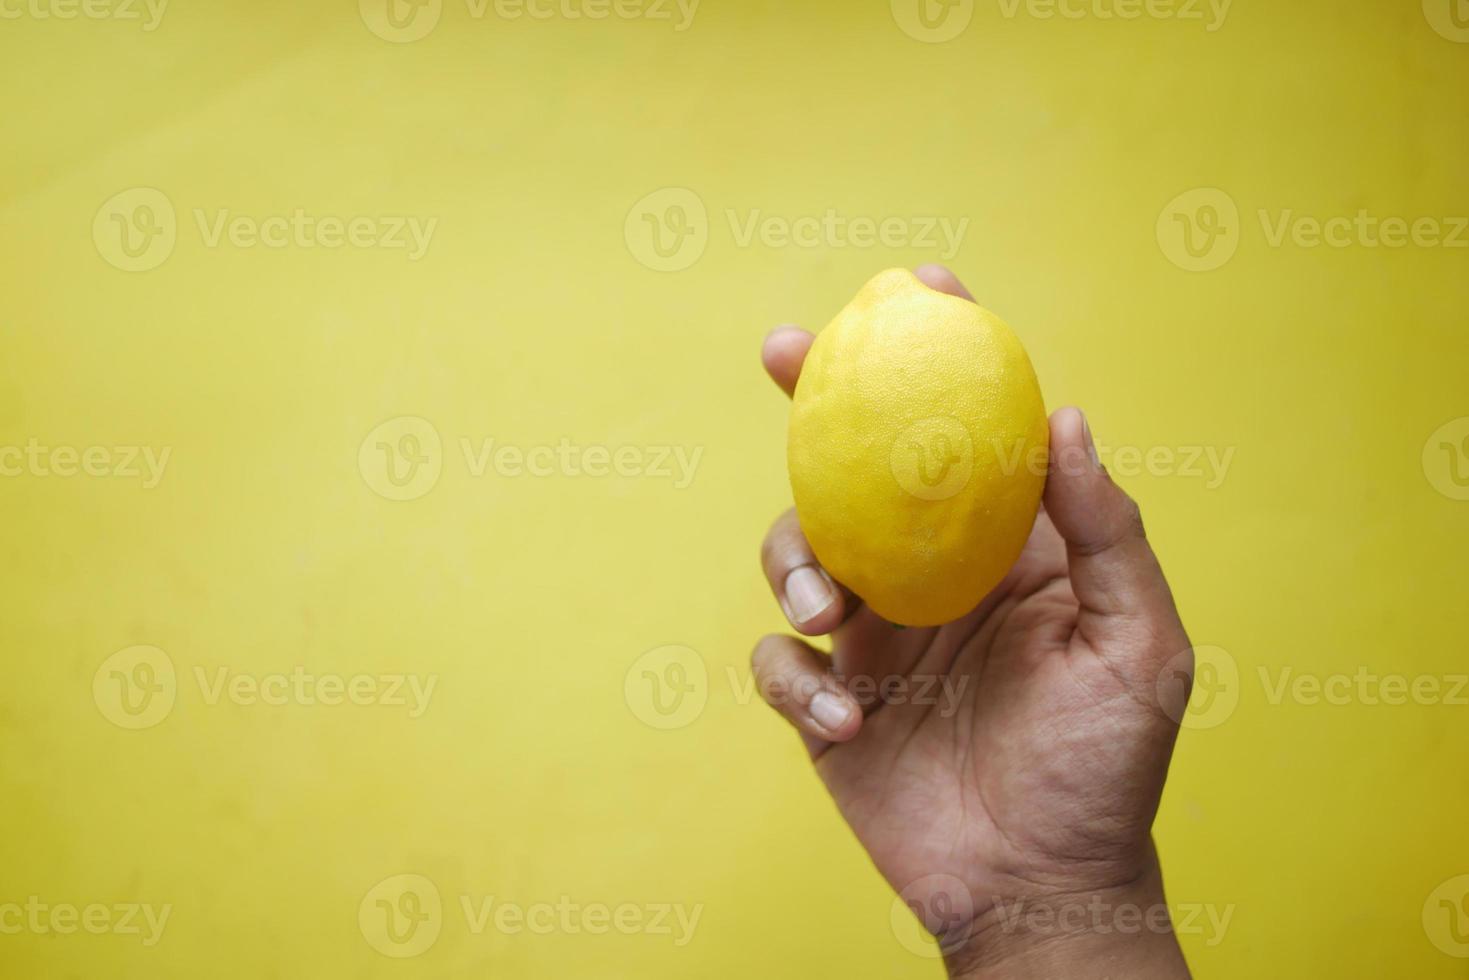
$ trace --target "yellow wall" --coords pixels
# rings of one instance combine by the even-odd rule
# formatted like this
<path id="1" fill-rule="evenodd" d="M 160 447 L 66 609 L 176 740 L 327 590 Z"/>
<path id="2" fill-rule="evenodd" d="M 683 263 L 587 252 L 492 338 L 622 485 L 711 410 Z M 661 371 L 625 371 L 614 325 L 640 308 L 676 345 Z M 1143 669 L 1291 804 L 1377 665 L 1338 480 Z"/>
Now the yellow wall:
<path id="1" fill-rule="evenodd" d="M 1466 967 L 1441 905 L 1468 891 L 1466 737 L 1463 557 L 1469 542 L 1469 444 L 1467 391 L 1469 40 L 1445 0 L 1198 3 L 1199 18 L 1104 18 L 1126 0 L 1071 0 L 1082 18 L 1044 17 L 1040 1 L 966 0 L 930 30 L 907 2 L 704 0 L 694 12 L 622 0 L 624 16 L 572 19 L 588 0 L 557 0 L 544 20 L 444 0 L 394 29 L 378 5 L 176 1 L 139 20 L 52 17 L 68 0 L 0 0 L 0 447 L 43 447 L 0 480 L 0 904 L 108 905 L 102 935 L 0 934 L 0 975 L 144 977 L 710 977 L 939 976 L 890 926 L 891 896 L 827 801 L 796 740 L 746 687 L 752 641 L 783 624 L 755 563 L 765 525 L 785 505 L 784 401 L 758 370 L 758 339 L 782 319 L 820 327 L 874 271 L 946 257 L 919 218 L 968 223 L 949 264 L 1025 338 L 1051 406 L 1079 402 L 1144 511 L 1195 641 L 1218 648 L 1224 699 L 1190 717 L 1157 827 L 1173 902 L 1232 910 L 1226 934 L 1183 937 L 1199 977 L 1463 977 Z M 291 687 L 275 705 L 215 687 L 221 676 L 289 680 L 295 668 L 340 679 L 410 675 L 435 685 L 425 704 L 323 704 Z M 536 446 L 627 448 L 624 477 L 472 471 L 462 449 Z M 1427 220 L 1415 245 L 1370 248 L 1357 227 L 1332 226 L 1345 247 L 1308 247 L 1278 222 L 1359 215 Z M 404 873 L 429 879 L 443 910 L 399 947 L 372 926 L 377 898 L 398 899 Z M 753 214 L 773 228 L 830 211 L 849 221 L 894 218 L 886 244 L 823 229 L 801 246 L 744 234 Z M 362 222 L 356 246 L 287 228 L 284 248 L 245 244 L 253 222 L 295 213 Z M 472 927 L 461 909 L 490 897 L 523 909 L 549 902 L 551 933 Z M 1359 674 L 1438 678 L 1438 703 L 1383 705 Z M 643 674 L 678 663 L 690 691 L 673 715 L 659 714 Z M 158 942 L 118 929 L 114 904 L 171 909 Z M 386 482 L 378 442 L 413 448 L 428 461 L 402 488 Z M 1338 704 L 1275 688 L 1302 675 L 1351 677 Z M 425 254 L 380 245 L 395 217 L 433 227 Z M 159 689 L 140 716 L 117 701 L 141 663 Z M 661 904 L 699 915 L 691 937 L 650 922 Z M 625 904 L 643 922 L 594 936 L 581 928 Z M 156 484 L 117 447 L 170 453 Z M 693 479 L 660 475 L 658 446 L 682 450 Z M 1185 221 L 1213 216 L 1221 233 L 1183 248 Z M 1196 448 L 1229 460 L 1222 472 L 1185 464 Z M 137 256 L 122 251 L 118 220 L 130 221 Z M 221 212 L 248 220 L 214 239 Z"/>

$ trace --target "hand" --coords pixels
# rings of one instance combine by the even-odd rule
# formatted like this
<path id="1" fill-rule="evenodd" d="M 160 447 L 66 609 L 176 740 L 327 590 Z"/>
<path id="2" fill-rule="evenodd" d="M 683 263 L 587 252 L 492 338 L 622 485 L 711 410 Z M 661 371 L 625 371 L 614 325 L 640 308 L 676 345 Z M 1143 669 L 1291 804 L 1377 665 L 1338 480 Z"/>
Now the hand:
<path id="1" fill-rule="evenodd" d="M 882 620 L 820 568 L 792 510 L 779 517 L 764 542 L 762 558 L 767 578 L 794 629 L 809 636 L 831 634 L 830 656 L 791 636 L 766 636 L 752 656 L 756 681 L 766 699 L 799 730 L 835 802 L 878 868 L 938 938 L 951 974 L 970 976 L 1189 976 L 1166 916 L 1161 877 L 1150 834 L 1178 727 L 1158 702 L 1158 679 L 1165 666 L 1192 665 L 1189 641 L 1134 504 L 1098 463 L 1089 427 L 1078 409 L 1061 409 L 1050 418 L 1051 453 L 1043 504 L 1025 549 L 1008 577 L 967 616 L 938 628 L 902 629 Z M 771 377 L 790 395 L 814 337 L 788 326 L 767 337 L 762 358 Z M 917 273 L 930 287 L 973 300 L 948 270 L 929 265 Z"/>

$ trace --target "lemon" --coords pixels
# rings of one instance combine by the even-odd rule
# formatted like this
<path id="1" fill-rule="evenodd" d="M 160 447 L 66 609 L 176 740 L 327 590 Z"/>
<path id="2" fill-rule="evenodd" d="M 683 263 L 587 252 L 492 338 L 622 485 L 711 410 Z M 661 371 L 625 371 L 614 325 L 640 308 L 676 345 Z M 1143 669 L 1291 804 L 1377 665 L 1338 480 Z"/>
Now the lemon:
<path id="1" fill-rule="evenodd" d="M 788 467 L 800 524 L 821 564 L 886 620 L 908 626 L 939 625 L 964 615 L 1001 581 L 1020 554 L 1034 523 L 1044 485 L 1049 430 L 1043 401 L 1031 361 L 1011 328 L 975 303 L 932 290 L 908 270 L 896 269 L 877 274 L 817 337 L 806 359 L 795 392 L 788 436 Z"/>

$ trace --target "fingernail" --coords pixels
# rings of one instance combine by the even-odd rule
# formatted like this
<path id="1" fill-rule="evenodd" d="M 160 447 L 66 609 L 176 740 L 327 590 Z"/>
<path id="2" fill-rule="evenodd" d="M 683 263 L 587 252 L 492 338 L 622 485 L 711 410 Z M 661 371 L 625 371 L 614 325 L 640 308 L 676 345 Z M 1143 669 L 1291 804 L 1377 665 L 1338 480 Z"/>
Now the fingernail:
<path id="1" fill-rule="evenodd" d="M 784 586 L 784 591 L 789 612 L 794 623 L 806 623 L 828 608 L 836 598 L 835 591 L 822 573 L 812 566 L 801 566 L 789 573 Z"/>
<path id="2" fill-rule="evenodd" d="M 843 698 L 826 691 L 822 691 L 817 693 L 810 703 L 809 710 L 812 717 L 819 726 L 830 732 L 836 732 L 847 722 L 851 715 L 851 708 Z"/>
<path id="3" fill-rule="evenodd" d="M 1088 454 L 1094 467 L 1100 468 L 1100 463 L 1089 422 L 1084 412 L 1078 409 L 1078 413 L 1081 417 L 1083 424 L 1084 439 Z"/>

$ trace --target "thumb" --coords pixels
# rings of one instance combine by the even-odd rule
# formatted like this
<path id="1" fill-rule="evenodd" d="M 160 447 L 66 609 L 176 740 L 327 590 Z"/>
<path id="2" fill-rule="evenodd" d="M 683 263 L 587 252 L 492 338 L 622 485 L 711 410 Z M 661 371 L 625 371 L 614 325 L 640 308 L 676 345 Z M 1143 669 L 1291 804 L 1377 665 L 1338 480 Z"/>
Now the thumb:
<path id="1" fill-rule="evenodd" d="M 1161 568 L 1147 540 L 1137 504 L 1112 479 L 1099 462 L 1090 428 L 1082 412 L 1075 407 L 1058 410 L 1050 419 L 1050 460 L 1044 496 L 1045 509 L 1066 544 L 1071 584 L 1082 609 L 1078 626 L 1094 640 L 1117 636 L 1119 626 L 1132 636 L 1137 626 L 1146 626 L 1146 634 L 1169 636 L 1171 626 L 1182 632 L 1171 594 Z"/>

